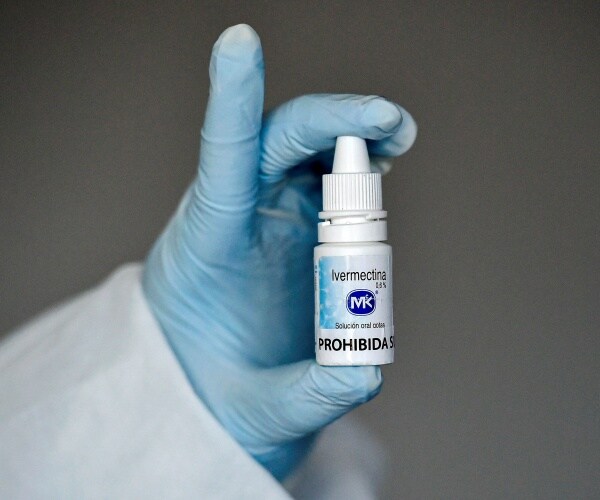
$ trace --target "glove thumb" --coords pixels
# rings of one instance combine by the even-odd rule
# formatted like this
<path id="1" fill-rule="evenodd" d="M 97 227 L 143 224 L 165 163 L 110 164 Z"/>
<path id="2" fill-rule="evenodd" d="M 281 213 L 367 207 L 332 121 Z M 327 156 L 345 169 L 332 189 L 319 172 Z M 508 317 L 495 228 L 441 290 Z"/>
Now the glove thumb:
<path id="1" fill-rule="evenodd" d="M 279 461 L 285 456 L 290 461 L 296 455 L 301 456 L 311 441 L 310 436 L 325 426 L 351 410 L 375 397 L 380 391 L 382 383 L 382 376 L 380 368 L 376 366 L 330 367 L 320 366 L 313 360 L 305 360 L 298 363 L 262 370 L 257 381 L 262 389 L 258 395 L 253 391 L 253 397 L 246 400 L 247 410 L 244 414 L 251 415 L 259 425 L 254 426 L 246 419 L 246 425 L 250 424 L 253 428 L 254 443 L 243 443 L 247 450 L 260 462 L 271 470 L 287 466 Z M 258 429 L 264 429 L 264 434 L 260 435 L 255 434 Z M 295 449 L 297 453 L 289 453 Z"/>

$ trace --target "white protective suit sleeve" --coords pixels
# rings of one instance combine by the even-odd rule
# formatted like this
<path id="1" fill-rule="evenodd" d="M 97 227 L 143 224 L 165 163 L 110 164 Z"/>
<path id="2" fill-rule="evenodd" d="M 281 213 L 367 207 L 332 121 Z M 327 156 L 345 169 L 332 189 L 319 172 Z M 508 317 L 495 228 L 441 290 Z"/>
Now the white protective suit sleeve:
<path id="1" fill-rule="evenodd" d="M 128 265 L 115 272 L 105 283 L 45 313 L 11 334 L 0 346 L 0 498 L 23 499 L 54 498 L 150 498 L 287 499 L 290 494 L 232 439 L 197 398 L 147 306 L 140 285 L 141 265 Z M 373 455 L 378 455 L 371 440 L 342 422 L 326 431 L 308 460 L 286 484 L 296 498 L 373 498 L 375 494 L 375 471 L 380 468 Z"/>

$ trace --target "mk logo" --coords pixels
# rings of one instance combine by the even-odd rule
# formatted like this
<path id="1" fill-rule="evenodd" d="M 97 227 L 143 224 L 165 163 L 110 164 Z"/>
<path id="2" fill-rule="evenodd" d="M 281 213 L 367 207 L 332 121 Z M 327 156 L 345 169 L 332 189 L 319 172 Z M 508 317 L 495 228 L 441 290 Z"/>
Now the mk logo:
<path id="1" fill-rule="evenodd" d="M 346 301 L 347 310 L 354 315 L 369 315 L 375 310 L 376 304 L 375 294 L 369 290 L 361 289 L 351 291 L 347 296 Z"/>

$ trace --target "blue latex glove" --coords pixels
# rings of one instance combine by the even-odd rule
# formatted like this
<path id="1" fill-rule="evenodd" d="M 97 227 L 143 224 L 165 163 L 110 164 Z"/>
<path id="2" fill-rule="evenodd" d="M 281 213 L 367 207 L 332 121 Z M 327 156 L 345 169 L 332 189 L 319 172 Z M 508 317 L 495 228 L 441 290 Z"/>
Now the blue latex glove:
<path id="1" fill-rule="evenodd" d="M 145 267 L 143 285 L 148 302 L 198 396 L 234 438 L 276 477 L 282 479 L 305 454 L 316 431 L 378 393 L 382 380 L 379 367 L 320 367 L 314 360 L 314 315 L 312 252 L 316 241 L 317 213 L 321 208 L 321 180 L 314 161 L 319 153 L 331 151 L 339 134 L 366 137 L 373 155 L 396 156 L 410 148 L 417 130 L 409 114 L 384 98 L 347 95 L 308 95 L 290 101 L 263 118 L 264 64 L 259 38 L 248 25 L 238 25 L 225 31 L 214 46 L 210 67 L 210 96 L 203 128 L 198 176 L 148 258 Z"/>

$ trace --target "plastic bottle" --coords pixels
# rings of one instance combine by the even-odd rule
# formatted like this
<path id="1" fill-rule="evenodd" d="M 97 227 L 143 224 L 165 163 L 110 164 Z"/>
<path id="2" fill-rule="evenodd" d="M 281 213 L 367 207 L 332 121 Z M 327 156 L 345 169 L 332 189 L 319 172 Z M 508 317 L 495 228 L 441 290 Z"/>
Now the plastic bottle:
<path id="1" fill-rule="evenodd" d="M 365 139 L 349 136 L 337 137 L 332 174 L 323 175 L 323 210 L 318 217 L 325 220 L 318 225 L 319 244 L 314 251 L 315 293 L 315 346 L 317 362 L 322 365 L 378 365 L 392 363 L 394 358 L 393 302 L 392 285 L 392 253 L 390 245 L 383 243 L 387 238 L 387 212 L 382 211 L 381 174 L 371 172 Z"/>

